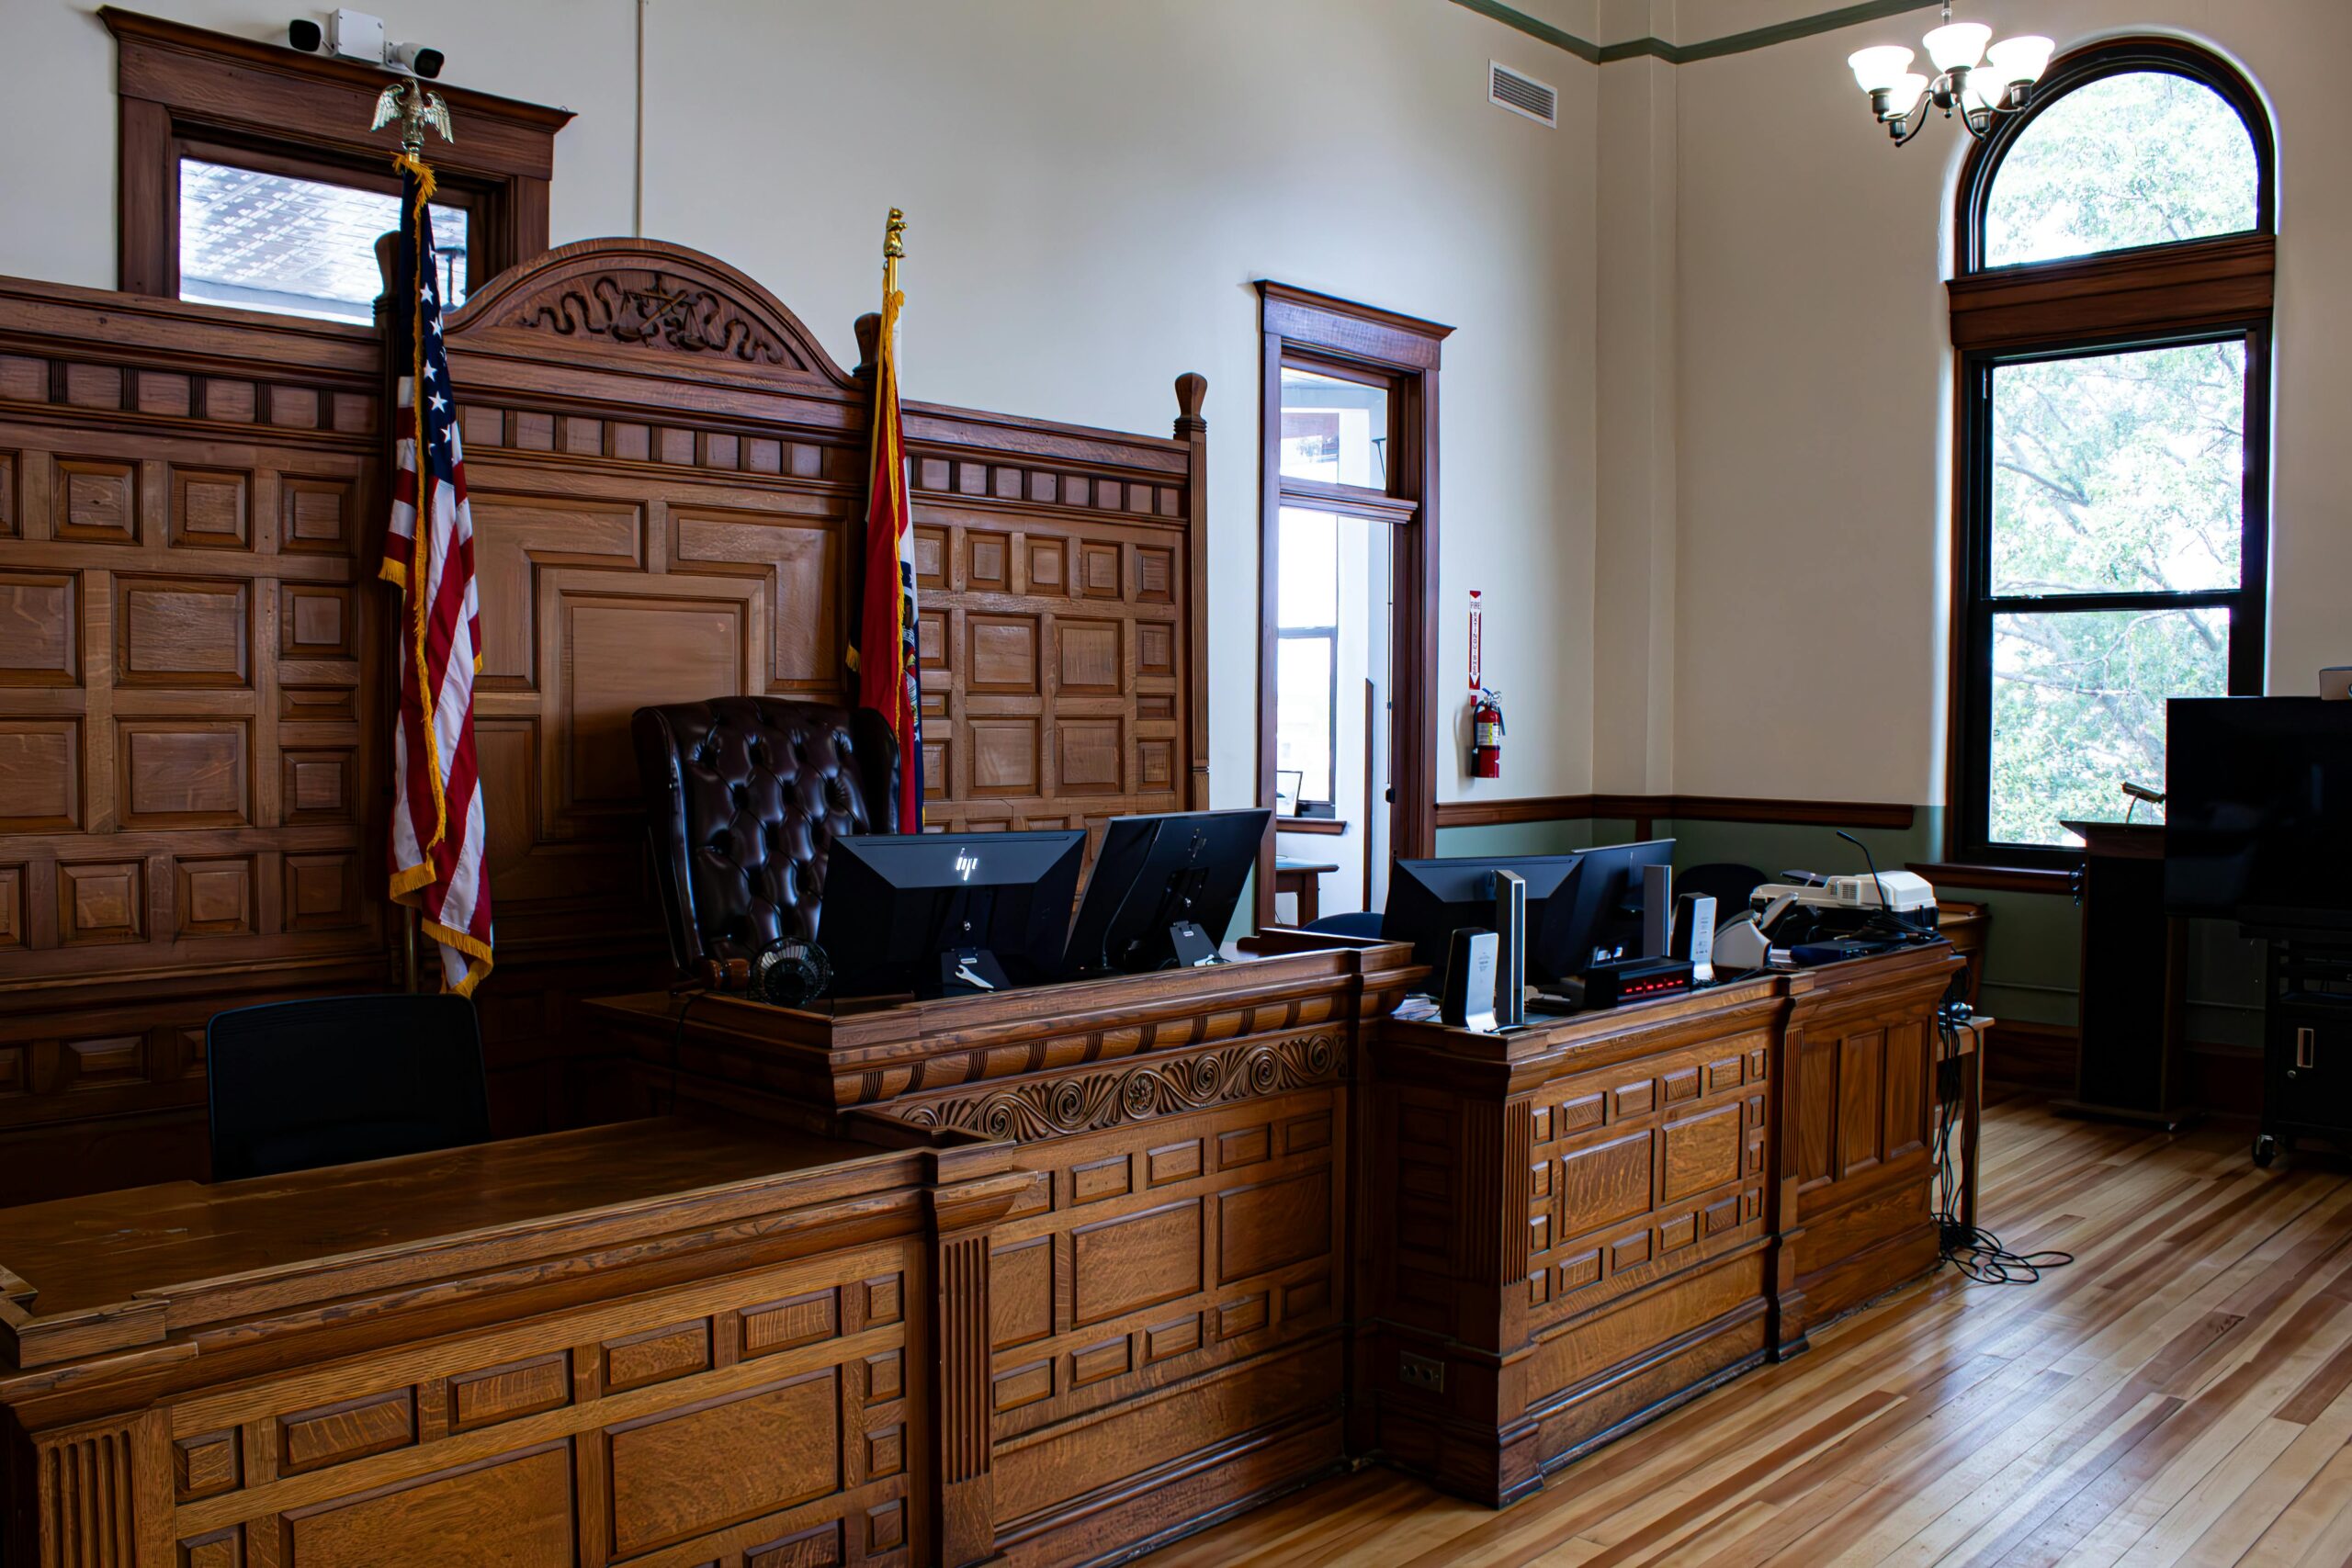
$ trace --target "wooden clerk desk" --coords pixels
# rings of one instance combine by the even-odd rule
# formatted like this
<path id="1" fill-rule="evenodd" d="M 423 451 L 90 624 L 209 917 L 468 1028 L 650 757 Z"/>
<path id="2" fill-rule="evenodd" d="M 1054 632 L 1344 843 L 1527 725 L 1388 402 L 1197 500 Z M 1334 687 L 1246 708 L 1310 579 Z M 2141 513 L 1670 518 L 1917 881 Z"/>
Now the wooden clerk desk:
<path id="1" fill-rule="evenodd" d="M 1511 1501 L 1576 1453 L 1762 1359 L 1800 1349 L 1812 1325 L 1926 1272 L 1935 1257 L 1928 1141 L 1933 1009 L 1959 961 L 1942 946 L 1485 1037 L 1390 1016 L 1420 975 L 1401 945 L 1338 942 L 1219 967 L 823 1017 L 719 998 L 628 997 L 598 1003 L 612 1073 L 651 1119 L 213 1189 L 184 1182 L 0 1212 L 0 1406 L 6 1410 L 5 1561 L 59 1568 L 361 1564 L 899 1564 L 1087 1562 L 1173 1535 L 1369 1453 L 1490 1505 Z"/>

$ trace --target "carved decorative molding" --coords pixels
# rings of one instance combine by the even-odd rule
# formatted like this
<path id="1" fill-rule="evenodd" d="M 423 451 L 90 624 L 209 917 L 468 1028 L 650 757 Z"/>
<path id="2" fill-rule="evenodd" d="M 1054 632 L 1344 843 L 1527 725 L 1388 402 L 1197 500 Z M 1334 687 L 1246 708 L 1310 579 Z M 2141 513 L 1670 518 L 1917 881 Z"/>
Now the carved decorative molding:
<path id="1" fill-rule="evenodd" d="M 663 273 L 634 271 L 596 275 L 552 296 L 526 300 L 501 324 L 573 336 L 604 337 L 623 344 L 662 346 L 683 353 L 716 355 L 747 364 L 808 371 L 811 365 L 791 344 L 715 290 Z"/>
<path id="2" fill-rule="evenodd" d="M 890 1108 L 892 1114 L 910 1123 L 973 1131 L 989 1137 L 1030 1142 L 1203 1110 L 1222 1103 L 1314 1087 L 1344 1077 L 1347 1066 L 1343 1041 L 1336 1034 L 1318 1032 L 1279 1042 L 1242 1043 L 1174 1061 L 1148 1062 L 1085 1074 L 1018 1083 L 978 1092 Z"/>

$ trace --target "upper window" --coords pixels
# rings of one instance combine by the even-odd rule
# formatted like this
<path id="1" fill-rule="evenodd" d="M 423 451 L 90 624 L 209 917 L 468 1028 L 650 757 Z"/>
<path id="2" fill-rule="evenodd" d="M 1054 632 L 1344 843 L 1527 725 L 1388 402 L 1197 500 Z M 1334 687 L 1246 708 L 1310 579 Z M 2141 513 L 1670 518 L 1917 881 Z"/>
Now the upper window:
<path id="1" fill-rule="evenodd" d="M 1388 491 L 1389 395 L 1387 387 L 1285 365 L 1282 370 L 1281 476 L 1385 491 Z"/>
<path id="2" fill-rule="evenodd" d="M 2088 81 L 2052 101 L 2018 133 L 1995 174 L 1984 221 L 1984 265 L 2000 267 L 2249 231 L 2257 228 L 2260 166 L 2253 138 L 2235 107 L 2207 84 L 2168 71 L 2136 70 Z"/>
<path id="3" fill-rule="evenodd" d="M 180 299 L 367 324 L 382 285 L 375 248 L 378 237 L 400 227 L 398 189 L 368 189 L 183 156 L 179 162 L 178 279 Z M 435 202 L 430 208 L 444 308 L 464 303 L 469 269 L 468 212 Z"/>
<path id="4" fill-rule="evenodd" d="M 1952 288 L 1954 340 L 1962 351 L 1951 852 L 1962 859 L 2025 865 L 2061 864 L 2080 839 L 2067 823 L 2121 819 L 2134 808 L 2120 784 L 2165 785 L 2168 699 L 2260 691 L 2263 673 L 2271 259 L 2269 136 L 2251 89 L 2218 60 L 2168 39 L 2108 44 L 2056 63 L 2037 89 L 2034 107 L 1979 146 L 1962 180 L 1962 254 L 1976 263 Z"/>
<path id="5" fill-rule="evenodd" d="M 400 182 L 390 162 L 400 144 L 397 125 L 371 129 L 379 95 L 393 76 L 363 62 L 295 51 L 277 41 L 220 34 L 108 6 L 97 13 L 117 41 L 118 287 L 125 292 L 365 323 L 381 286 L 375 244 L 397 225 Z M 571 114 L 435 82 L 454 118 L 458 140 L 427 147 L 438 181 L 433 210 L 437 266 L 450 303 L 500 269 L 546 252 L 553 140 Z"/>

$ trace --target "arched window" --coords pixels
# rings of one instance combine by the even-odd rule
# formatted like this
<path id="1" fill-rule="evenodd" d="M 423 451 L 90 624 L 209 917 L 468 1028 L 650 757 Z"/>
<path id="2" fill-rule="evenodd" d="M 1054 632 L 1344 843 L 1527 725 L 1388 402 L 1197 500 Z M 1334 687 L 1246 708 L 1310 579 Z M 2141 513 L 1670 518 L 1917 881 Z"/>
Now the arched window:
<path id="1" fill-rule="evenodd" d="M 2261 690 L 2267 560 L 2268 367 L 2275 224 L 2270 126 L 2253 89 L 2219 58 L 2176 40 L 2130 39 L 2058 60 L 2037 87 L 2033 105 L 1974 149 L 1962 175 L 1958 218 L 1962 275 L 1949 285 L 1961 379 L 1951 852 L 1960 861 L 2025 867 L 2064 865 L 2078 840 L 2064 822 L 2120 819 L 2131 806 L 2121 783 L 2164 786 L 2166 699 Z"/>

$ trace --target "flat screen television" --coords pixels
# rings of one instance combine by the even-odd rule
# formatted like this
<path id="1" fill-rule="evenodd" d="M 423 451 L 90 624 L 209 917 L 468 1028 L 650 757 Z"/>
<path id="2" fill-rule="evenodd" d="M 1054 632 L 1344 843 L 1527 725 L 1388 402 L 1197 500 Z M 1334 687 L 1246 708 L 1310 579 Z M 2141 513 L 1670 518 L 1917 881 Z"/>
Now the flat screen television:
<path id="1" fill-rule="evenodd" d="M 2352 704 L 2298 697 L 2177 698 L 2168 704 L 2165 886 L 2165 906 L 2174 914 L 2223 918 L 2256 927 L 2352 929 Z"/>

